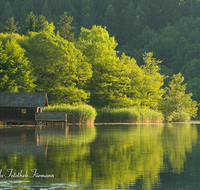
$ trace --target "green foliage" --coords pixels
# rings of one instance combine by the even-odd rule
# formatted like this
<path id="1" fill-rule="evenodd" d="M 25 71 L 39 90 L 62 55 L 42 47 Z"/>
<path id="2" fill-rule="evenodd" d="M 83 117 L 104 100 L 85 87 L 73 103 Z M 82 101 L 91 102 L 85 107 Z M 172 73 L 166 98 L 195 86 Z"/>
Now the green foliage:
<path id="1" fill-rule="evenodd" d="M 130 85 L 127 89 L 127 97 L 128 97 L 132 100 L 131 104 L 128 105 L 131 106 L 131 105 L 138 106 L 146 106 L 152 108 L 156 108 L 159 100 L 161 99 L 164 92 L 164 91 L 161 87 L 163 86 L 165 77 L 159 73 L 160 68 L 161 67 L 157 65 L 162 62 L 152 57 L 153 53 L 151 52 L 149 53 L 144 53 L 143 55 L 143 59 L 145 64 L 140 67 L 136 64 L 136 60 L 122 54 L 120 61 L 123 63 L 124 67 L 126 66 L 128 70 L 128 76 L 130 80 Z"/>
<path id="2" fill-rule="evenodd" d="M 64 13 L 61 17 L 61 19 L 59 23 L 58 24 L 59 26 L 58 27 L 59 35 L 65 39 L 69 41 L 74 41 L 74 33 L 73 33 L 70 31 L 76 28 L 74 27 L 72 27 L 71 24 L 73 20 L 73 17 L 69 16 L 68 17 L 66 12 L 64 12 Z"/>
<path id="3" fill-rule="evenodd" d="M 54 104 L 62 104 L 64 103 L 72 105 L 80 105 L 86 102 L 88 102 L 89 97 L 90 93 L 85 91 L 85 90 L 78 88 L 75 86 L 74 85 L 70 86 L 62 87 L 64 86 L 57 86 L 60 85 L 55 83 L 55 88 L 50 88 L 49 90 L 46 86 L 46 90 L 49 92 L 49 96 L 48 97 L 51 103 Z"/>
<path id="4" fill-rule="evenodd" d="M 183 73 L 184 77 L 187 82 L 187 87 L 186 91 L 187 93 L 191 93 L 193 94 L 192 98 L 198 102 L 200 102 L 199 91 L 199 79 L 200 81 L 199 75 L 200 63 L 200 59 L 191 59 L 193 60 L 189 61 L 182 67 L 181 72 Z"/>
<path id="5" fill-rule="evenodd" d="M 22 5 L 20 1 L 12 2 L 8 0 L 0 2 L 1 17 L 0 22 L 4 24 L 10 18 L 5 32 L 13 34 L 18 31 L 14 18 L 19 21 L 20 26 L 24 24 L 20 32 L 26 36 L 19 39 L 13 36 L 22 47 L 27 49 L 24 53 L 27 57 L 29 62 L 28 66 L 30 70 L 38 79 L 35 83 L 37 91 L 48 91 L 49 97 L 51 103 L 63 103 L 76 105 L 88 102 L 95 107 L 116 107 L 147 106 L 151 108 L 157 108 L 157 103 L 161 98 L 164 91 L 161 89 L 165 78 L 163 75 L 171 75 L 174 73 L 182 72 L 188 85 L 186 91 L 188 93 L 192 92 L 196 101 L 200 101 L 198 94 L 198 75 L 200 55 L 200 40 L 199 36 L 200 24 L 200 19 L 198 9 L 200 6 L 200 1 L 194 1 L 186 0 L 182 1 L 176 0 L 149 3 L 148 0 L 140 1 L 127 1 L 121 2 L 117 0 L 115 2 L 87 0 L 81 2 L 69 0 L 64 3 L 60 0 L 56 3 L 52 0 L 39 2 L 29 1 Z M 82 28 L 78 40 L 72 48 L 68 46 L 66 41 L 73 41 L 74 37 L 72 31 L 76 25 L 76 30 L 77 36 L 82 25 L 86 28 Z M 46 36 L 47 32 L 54 40 L 49 45 L 44 44 L 51 38 Z M 119 43 L 118 47 L 114 37 L 109 37 L 114 35 Z M 92 27 L 93 23 L 107 27 L 95 26 Z M 55 28 L 59 29 L 56 36 L 54 32 Z M 161 68 L 157 65 L 162 62 L 158 60 L 163 60 Z M 56 28 L 52 23 L 48 23 L 53 20 L 56 25 Z M 170 82 L 166 79 L 165 86 Z M 36 71 L 32 71 L 31 66 L 33 66 Z M 4 38 L 3 45 L 8 38 Z M 186 113 L 193 111 L 187 109 Z M 41 32 L 46 34 L 42 37 Z M 59 71 L 60 77 L 56 75 Z M 12 40 L 11 35 L 8 40 Z M 78 59 L 78 63 L 73 61 Z M 117 55 L 120 53 L 121 57 Z"/>
<path id="6" fill-rule="evenodd" d="M 183 103 L 179 98 L 175 100 L 173 97 L 169 97 L 171 98 L 167 98 L 160 101 L 159 109 L 161 110 L 165 119 L 165 121 L 169 122 L 173 121 L 174 122 L 182 122 L 190 120 L 191 117 L 190 116 L 185 110 L 184 104 Z"/>
<path id="7" fill-rule="evenodd" d="M 199 102 L 200 98 L 199 100 L 200 88 L 200 78 L 196 77 L 192 78 L 192 79 L 187 81 L 187 86 L 186 93 L 190 93 L 191 92 L 193 94 L 192 98 L 198 102 Z"/>
<path id="8" fill-rule="evenodd" d="M 43 109 L 44 112 L 65 112 L 67 115 L 67 119 L 68 123 L 72 123 L 87 124 L 93 124 L 96 116 L 97 115 L 96 111 L 92 106 L 86 105 L 81 105 L 74 107 L 75 106 L 63 105 L 53 105 L 55 106 L 50 106 L 46 108 Z"/>
<path id="9" fill-rule="evenodd" d="M 45 19 L 46 18 L 42 15 L 37 16 L 32 13 L 34 12 L 31 12 L 27 17 L 25 21 L 26 25 L 27 26 L 22 26 L 22 30 L 21 33 L 25 35 L 26 35 L 30 32 L 35 32 L 48 31 L 52 31 L 52 33 L 55 28 L 54 29 L 53 23 L 49 24 L 49 22 Z"/>
<path id="10" fill-rule="evenodd" d="M 112 4 L 108 5 L 108 6 L 105 13 L 105 21 L 104 25 L 107 27 L 107 31 L 108 30 L 110 35 L 112 36 L 116 36 L 117 26 L 117 15 L 115 10 Z"/>
<path id="11" fill-rule="evenodd" d="M 36 91 L 44 91 L 48 93 L 49 97 L 50 103 L 55 104 L 61 103 L 68 104 L 81 104 L 86 102 L 89 96 L 88 92 L 84 91 L 83 87 L 87 80 L 91 78 L 92 74 L 91 65 L 86 62 L 82 54 L 79 50 L 75 48 L 73 43 L 63 39 L 58 35 L 53 34 L 55 33 L 49 32 L 44 31 L 39 33 L 32 33 L 29 39 L 23 45 L 26 50 L 30 61 L 31 61 L 34 68 L 34 74 L 37 78 L 36 82 L 37 86 Z"/>
<path id="12" fill-rule="evenodd" d="M 159 108 L 162 112 L 166 121 L 188 121 L 191 117 L 195 117 L 197 113 L 198 108 L 197 106 L 197 102 L 192 100 L 191 98 L 192 94 L 191 93 L 187 94 L 185 94 L 186 86 L 186 84 L 182 84 L 184 80 L 184 78 L 180 73 L 176 74 L 174 74 L 170 83 L 169 82 L 169 87 L 170 88 L 166 87 L 166 92 L 164 96 L 164 99 L 160 101 Z"/>
<path id="13" fill-rule="evenodd" d="M 90 29 L 92 27 L 93 23 L 93 16 L 92 16 L 94 11 L 93 8 L 93 0 L 84 0 L 79 3 L 81 4 L 80 9 L 81 17 L 79 25 L 82 27 Z"/>
<path id="14" fill-rule="evenodd" d="M 98 109 L 97 112 L 97 117 L 95 121 L 95 122 L 100 123 L 136 123 L 140 122 L 141 123 L 162 122 L 163 118 L 162 114 L 160 112 L 153 110 L 152 110 L 145 108 L 123 108 L 117 109 L 105 108 L 103 109 Z"/>
<path id="15" fill-rule="evenodd" d="M 10 41 L 14 39 L 15 40 L 21 45 L 21 41 L 22 42 L 26 40 L 26 36 L 21 36 L 20 34 L 14 33 L 12 35 L 8 33 L 0 33 L 0 42 L 1 40 L 4 45 L 8 40 Z"/>
<path id="16" fill-rule="evenodd" d="M 2 6 L 3 9 L 1 10 L 2 16 L 1 14 L 2 22 L 3 23 L 7 24 L 6 23 L 6 21 L 10 18 L 14 16 L 12 9 L 11 4 L 9 1 L 5 1 L 5 6 L 4 7 Z"/>
<path id="17" fill-rule="evenodd" d="M 0 43 L 0 91 L 15 92 L 29 92 L 34 90 L 35 85 L 34 83 L 35 79 L 32 72 L 33 70 L 27 58 L 24 54 L 25 54 L 25 50 L 22 48 L 20 46 L 15 39 L 8 40 L 4 39 L 4 45 L 1 40 Z"/>
<path id="18" fill-rule="evenodd" d="M 163 61 L 156 60 L 156 59 L 152 57 L 153 55 L 152 51 L 151 53 L 147 53 L 143 54 L 143 58 L 145 65 L 141 66 L 142 69 L 144 73 L 143 83 L 143 87 L 141 100 L 142 102 L 141 104 L 144 106 L 148 106 L 152 108 L 156 108 L 159 100 L 161 99 L 164 92 L 165 91 L 161 88 L 164 84 L 164 80 L 165 76 L 164 76 L 159 73 L 160 68 L 161 67 L 157 65 Z"/>
<path id="19" fill-rule="evenodd" d="M 25 21 L 26 25 L 27 26 L 23 26 L 22 29 L 22 34 L 27 34 L 29 30 L 30 31 L 35 31 L 36 25 L 35 27 L 36 23 L 36 17 L 32 12 L 28 15 L 27 16 L 27 17 Z"/>
<path id="20" fill-rule="evenodd" d="M 124 54 L 122 54 L 120 58 L 121 63 L 125 66 L 123 67 L 127 67 L 127 73 L 130 80 L 130 86 L 131 87 L 127 88 L 126 94 L 131 100 L 132 101 L 130 105 L 129 103 L 129 106 L 133 105 L 134 106 L 140 106 L 142 102 L 143 93 L 142 90 L 144 86 L 143 87 L 144 81 L 144 73 L 140 67 L 136 64 L 136 61 L 133 57 L 132 59 Z M 125 105 L 124 106 L 125 108 Z"/>
<path id="21" fill-rule="evenodd" d="M 86 29 L 82 28 L 77 42 L 77 46 L 83 53 L 86 57 L 86 60 L 92 65 L 93 75 L 88 84 L 88 89 L 90 90 L 91 94 L 90 100 L 89 104 L 90 104 L 96 107 L 102 107 L 106 106 L 113 107 L 126 107 L 132 105 L 132 100 L 126 97 L 126 92 L 130 85 L 130 79 L 128 76 L 129 71 L 127 67 L 123 64 L 117 56 L 117 52 L 114 50 L 117 45 L 116 41 L 115 41 L 114 37 L 109 37 L 109 35 L 105 28 L 103 28 L 100 26 L 93 26 L 91 30 Z"/>
<path id="22" fill-rule="evenodd" d="M 185 122 L 189 120 L 190 120 L 190 115 L 186 112 L 182 110 L 176 110 L 178 111 L 173 111 L 169 118 L 168 117 L 168 121 L 179 122 Z"/>
<path id="23" fill-rule="evenodd" d="M 18 22 L 16 23 L 14 23 L 14 17 L 12 17 L 6 21 L 7 25 L 5 25 L 2 29 L 3 32 L 11 34 L 14 33 L 19 30 L 19 27 L 17 27 Z"/>
<path id="24" fill-rule="evenodd" d="M 51 12 L 51 8 L 49 6 L 49 2 L 47 1 L 45 1 L 42 8 L 41 12 L 47 19 L 49 22 L 51 19 L 51 15 L 52 17 Z"/>
<path id="25" fill-rule="evenodd" d="M 193 78 L 197 78 L 200 74 L 200 59 L 193 59 L 190 61 L 186 63 L 188 64 L 184 64 L 186 65 L 182 67 L 182 72 L 184 73 L 184 77 L 187 81 L 193 79 Z"/>

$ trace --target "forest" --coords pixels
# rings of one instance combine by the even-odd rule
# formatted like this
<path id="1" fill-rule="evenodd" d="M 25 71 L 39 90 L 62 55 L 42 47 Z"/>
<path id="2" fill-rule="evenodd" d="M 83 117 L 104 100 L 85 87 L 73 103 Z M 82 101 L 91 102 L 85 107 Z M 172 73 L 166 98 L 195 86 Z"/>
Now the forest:
<path id="1" fill-rule="evenodd" d="M 198 72 L 200 65 L 200 0 L 194 0 L 126 0 L 122 1 L 118 0 L 101 1 L 93 0 L 18 0 L 14 1 L 0 0 L 0 7 L 0 87 L 0 91 L 22 92 L 35 91 L 47 91 L 51 104 L 66 104 L 77 105 L 87 103 L 97 108 L 108 107 L 147 107 L 161 110 L 165 114 L 182 110 L 191 117 L 195 117 L 197 110 L 197 102 L 200 102 L 200 85 L 200 78 Z"/>

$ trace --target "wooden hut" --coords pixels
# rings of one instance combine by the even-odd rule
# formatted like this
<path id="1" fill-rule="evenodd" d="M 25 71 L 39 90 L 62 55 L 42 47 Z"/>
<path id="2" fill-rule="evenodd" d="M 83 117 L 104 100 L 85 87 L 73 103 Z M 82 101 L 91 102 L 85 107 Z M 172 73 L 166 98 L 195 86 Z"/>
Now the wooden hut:
<path id="1" fill-rule="evenodd" d="M 3 122 L 20 124 L 35 123 L 35 113 L 41 113 L 43 107 L 47 107 L 48 106 L 48 102 L 47 93 L 43 92 L 26 93 L 2 92 L 0 92 L 0 122 Z"/>

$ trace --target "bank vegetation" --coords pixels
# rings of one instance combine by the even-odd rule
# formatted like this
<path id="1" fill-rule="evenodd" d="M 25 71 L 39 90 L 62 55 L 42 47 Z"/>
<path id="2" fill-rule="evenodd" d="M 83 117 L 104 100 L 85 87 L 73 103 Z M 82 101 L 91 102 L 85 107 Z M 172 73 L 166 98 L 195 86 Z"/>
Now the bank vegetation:
<path id="1" fill-rule="evenodd" d="M 65 112 L 67 115 L 67 121 L 68 123 L 79 124 L 94 124 L 95 119 L 97 114 L 95 109 L 91 106 L 87 105 L 74 106 L 60 105 L 53 105 L 55 106 L 50 106 L 43 109 L 43 112 Z"/>
<path id="2" fill-rule="evenodd" d="M 156 115 L 162 113 L 164 121 L 186 121 L 197 116 L 198 104 L 193 97 L 192 91 L 186 89 L 187 85 L 184 80 L 182 73 L 177 70 L 171 70 L 164 65 L 165 60 L 149 49 L 136 53 L 140 56 L 140 60 L 126 55 L 123 51 L 119 52 L 117 49 L 118 44 L 114 36 L 109 33 L 106 27 L 99 25 L 92 25 L 90 29 L 82 27 L 79 34 L 75 40 L 72 25 L 73 18 L 64 13 L 61 18 L 57 32 L 53 22 L 49 23 L 42 14 L 38 16 L 31 12 L 27 17 L 20 33 L 13 17 L 9 18 L 3 27 L 3 33 L 0 33 L 0 92 L 47 92 L 50 105 L 70 105 L 63 108 L 60 106 L 59 110 L 63 110 L 69 115 L 68 122 L 77 123 L 94 123 L 96 115 L 95 108 L 98 113 L 96 121 L 101 122 L 150 122 L 161 121 L 162 117 Z M 46 110 L 57 110 L 58 106 L 52 106 Z M 192 64 L 190 68 L 199 64 L 196 59 Z M 198 84 L 198 78 L 193 78 L 196 82 L 191 84 Z M 168 63 L 175 65 L 173 61 Z M 186 55 L 191 54 L 184 51 Z M 150 31 L 146 28 L 145 32 Z"/>

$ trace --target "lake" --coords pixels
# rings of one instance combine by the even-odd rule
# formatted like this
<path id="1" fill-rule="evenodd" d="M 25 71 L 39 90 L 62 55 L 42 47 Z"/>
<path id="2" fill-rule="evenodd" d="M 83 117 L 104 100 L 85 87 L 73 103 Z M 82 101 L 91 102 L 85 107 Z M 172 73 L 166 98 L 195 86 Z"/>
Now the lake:
<path id="1" fill-rule="evenodd" d="M 120 125 L 68 126 L 51 125 L 46 127 L 25 127 L 12 127 L 0 128 L 0 189 L 29 189 L 33 190 L 60 189 L 72 189 L 76 190 L 89 189 L 93 190 L 102 189 L 164 189 L 168 190 L 191 189 L 200 189 L 200 143 L 199 139 L 200 125 L 196 124 L 183 123 L 178 124 L 152 124 Z"/>

